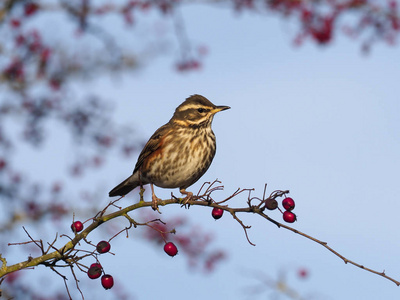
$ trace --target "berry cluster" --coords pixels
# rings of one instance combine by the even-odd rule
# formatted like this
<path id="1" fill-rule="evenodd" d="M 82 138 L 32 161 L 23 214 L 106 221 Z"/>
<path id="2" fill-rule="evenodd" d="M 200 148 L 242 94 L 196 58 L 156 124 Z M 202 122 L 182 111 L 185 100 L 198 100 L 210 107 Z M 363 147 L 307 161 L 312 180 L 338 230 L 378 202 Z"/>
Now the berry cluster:
<path id="1" fill-rule="evenodd" d="M 91 279 L 95 279 L 99 278 L 102 274 L 103 273 L 103 269 L 100 263 L 96 261 L 96 263 L 91 264 L 87 272 L 88 277 Z M 114 280 L 112 276 L 108 274 L 104 274 L 101 278 L 101 283 L 103 287 L 107 290 L 112 288 L 114 284 Z M 106 253 L 110 251 L 111 247 L 110 243 L 106 241 L 103 240 L 98 243 L 96 247 L 96 251 L 100 254 Z M 76 234 L 84 229 L 83 223 L 80 221 L 76 221 L 72 223 L 71 227 L 72 231 Z"/>
<path id="2" fill-rule="evenodd" d="M 90 267 L 87 273 L 89 278 L 92 279 L 96 279 L 100 277 L 103 272 L 103 269 L 100 263 L 93 263 Z M 114 284 L 114 280 L 112 276 L 108 274 L 104 274 L 101 278 L 101 282 L 103 287 L 107 290 L 112 288 Z M 102 254 L 110 251 L 111 246 L 109 242 L 105 241 L 101 241 L 97 244 L 96 249 L 99 254 Z"/>
<path id="3" fill-rule="evenodd" d="M 278 202 L 274 199 L 266 199 L 264 208 L 270 210 L 274 210 L 277 208 L 282 212 L 284 221 L 291 223 L 295 222 L 297 218 L 296 215 L 291 211 L 295 208 L 295 203 L 293 199 L 289 197 L 286 197 L 286 198 L 282 200 L 282 205 L 285 210 L 284 213 L 278 206 Z"/>
<path id="4" fill-rule="evenodd" d="M 294 208 L 294 201 L 292 198 L 288 197 L 282 200 L 282 205 L 285 210 L 283 213 L 283 218 L 286 222 L 291 223 L 292 223 L 297 220 L 296 216 L 292 211 Z"/>
<path id="5" fill-rule="evenodd" d="M 100 263 L 93 263 L 88 270 L 87 274 L 90 279 L 96 279 L 100 277 L 103 271 L 103 269 Z M 101 278 L 101 282 L 103 287 L 107 290 L 112 288 L 114 284 L 114 280 L 112 275 L 106 274 L 104 274 Z"/>
<path id="6" fill-rule="evenodd" d="M 263 209 L 274 210 L 278 208 L 281 212 L 282 212 L 284 221 L 291 223 L 295 222 L 297 219 L 296 215 L 291 211 L 295 208 L 295 203 L 293 199 L 289 197 L 287 197 L 282 201 L 282 205 L 285 210 L 284 212 L 281 211 L 278 206 L 278 202 L 274 199 L 269 198 L 264 201 L 265 205 Z M 212 217 L 216 220 L 220 219 L 222 217 L 224 210 L 220 208 L 219 208 L 214 207 L 212 211 Z"/>
<path id="7" fill-rule="evenodd" d="M 289 197 L 283 199 L 282 204 L 285 210 L 283 213 L 283 217 L 284 221 L 289 222 L 287 223 L 292 223 L 296 221 L 296 215 L 291 211 L 294 209 L 295 205 L 295 203 L 293 199 Z"/>

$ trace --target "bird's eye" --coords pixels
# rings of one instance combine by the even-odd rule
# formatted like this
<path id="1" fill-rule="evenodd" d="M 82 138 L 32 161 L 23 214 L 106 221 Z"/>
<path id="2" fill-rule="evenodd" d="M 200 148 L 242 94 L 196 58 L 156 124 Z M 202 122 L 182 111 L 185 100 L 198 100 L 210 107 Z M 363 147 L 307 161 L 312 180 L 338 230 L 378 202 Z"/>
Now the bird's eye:
<path id="1" fill-rule="evenodd" d="M 196 110 L 200 113 L 204 113 L 206 110 L 203 108 L 199 108 Z"/>

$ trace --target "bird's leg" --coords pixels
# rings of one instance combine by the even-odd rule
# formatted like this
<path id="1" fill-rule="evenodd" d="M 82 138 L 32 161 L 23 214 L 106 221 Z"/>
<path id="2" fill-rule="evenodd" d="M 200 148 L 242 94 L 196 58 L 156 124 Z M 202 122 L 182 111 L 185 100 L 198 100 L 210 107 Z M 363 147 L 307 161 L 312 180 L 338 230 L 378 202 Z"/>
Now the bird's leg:
<path id="1" fill-rule="evenodd" d="M 155 210 L 156 210 L 160 213 L 161 213 L 158 208 L 158 201 L 162 200 L 156 196 L 154 192 L 154 188 L 153 184 L 150 184 L 152 192 L 152 209 Z"/>
<path id="2" fill-rule="evenodd" d="M 189 201 L 193 199 L 193 193 L 191 192 L 186 191 L 184 188 L 181 188 L 180 191 L 180 193 L 186 195 L 186 197 L 182 200 L 184 200 L 184 204 L 185 206 L 188 202 Z"/>

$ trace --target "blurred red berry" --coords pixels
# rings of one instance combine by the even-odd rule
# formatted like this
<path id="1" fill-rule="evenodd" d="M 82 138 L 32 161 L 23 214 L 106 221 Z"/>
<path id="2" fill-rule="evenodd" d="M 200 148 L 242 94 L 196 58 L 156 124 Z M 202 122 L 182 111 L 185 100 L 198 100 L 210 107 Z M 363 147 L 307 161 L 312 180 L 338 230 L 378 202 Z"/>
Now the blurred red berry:
<path id="1" fill-rule="evenodd" d="M 97 244 L 96 249 L 100 254 L 105 253 L 110 251 L 111 246 L 109 242 L 105 241 L 101 241 Z"/>
<path id="2" fill-rule="evenodd" d="M 93 263 L 90 267 L 87 273 L 89 278 L 92 279 L 96 279 L 100 277 L 102 273 L 102 266 L 98 263 Z"/>
<path id="3" fill-rule="evenodd" d="M 292 223 L 296 221 L 296 215 L 293 213 L 289 211 L 285 211 L 283 214 L 283 217 L 284 221 L 289 222 L 287 223 Z"/>
<path id="4" fill-rule="evenodd" d="M 24 8 L 24 12 L 26 16 L 28 16 L 32 15 L 39 9 L 39 5 L 37 3 L 31 2 L 29 2 L 25 4 Z"/>
<path id="5" fill-rule="evenodd" d="M 80 221 L 75 221 L 71 226 L 72 231 L 74 232 L 78 232 L 82 231 L 84 227 L 82 222 Z"/>
<path id="6" fill-rule="evenodd" d="M 55 90 L 55 91 L 60 89 L 62 83 L 61 79 L 56 77 L 53 77 L 49 79 L 48 83 L 50 87 L 54 90 Z"/>
<path id="7" fill-rule="evenodd" d="M 11 179 L 13 183 L 18 184 L 21 182 L 21 175 L 19 174 L 13 174 Z"/>
<path id="8" fill-rule="evenodd" d="M 19 46 L 20 46 L 25 43 L 26 39 L 23 35 L 20 34 L 16 36 L 15 41 L 16 45 Z"/>
<path id="9" fill-rule="evenodd" d="M 42 50 L 40 54 L 40 58 L 43 62 L 47 62 L 51 54 L 51 50 L 49 48 L 46 48 L 42 49 Z"/>
<path id="10" fill-rule="evenodd" d="M 282 204 L 285 210 L 290 211 L 294 209 L 295 207 L 295 203 L 293 199 L 289 197 L 288 197 L 284 199 L 283 198 Z"/>
<path id="11" fill-rule="evenodd" d="M 204 45 L 202 45 L 198 47 L 197 50 L 198 54 L 202 56 L 207 55 L 209 51 L 208 47 Z"/>
<path id="12" fill-rule="evenodd" d="M 25 75 L 23 62 L 20 60 L 19 59 L 15 59 L 8 67 L 3 70 L 3 74 L 5 75 L 7 79 L 14 81 L 18 81 L 20 82 L 24 81 Z"/>
<path id="13" fill-rule="evenodd" d="M 302 268 L 298 270 L 298 276 L 303 279 L 307 278 L 309 274 L 308 275 L 308 270 L 303 268 Z"/>
<path id="14" fill-rule="evenodd" d="M 199 61 L 192 59 L 193 60 L 182 61 L 177 63 L 176 67 L 178 71 L 189 71 L 193 70 L 198 69 L 202 66 L 201 65 L 200 61 Z"/>
<path id="15" fill-rule="evenodd" d="M 174 256 L 178 253 L 178 249 L 177 248 L 172 242 L 169 242 L 165 244 L 164 249 L 164 250 L 168 255 L 173 257 Z"/>
<path id="16" fill-rule="evenodd" d="M 112 144 L 114 140 L 113 139 L 111 136 L 101 136 L 97 138 L 97 143 L 98 141 L 99 145 L 106 147 L 110 147 Z"/>
<path id="17" fill-rule="evenodd" d="M 114 283 L 113 277 L 111 275 L 107 274 L 106 274 L 102 276 L 101 281 L 103 287 L 107 290 L 107 289 L 111 289 L 113 287 Z"/>
<path id="18" fill-rule="evenodd" d="M 39 205 L 33 201 L 30 201 L 26 203 L 26 211 L 28 214 L 30 218 L 35 219 L 37 220 L 41 215 L 41 213 Z"/>
<path id="19" fill-rule="evenodd" d="M 0 170 L 4 169 L 6 167 L 6 163 L 5 160 L 4 160 L 0 158 Z"/>
<path id="20" fill-rule="evenodd" d="M 101 166 L 101 165 L 103 162 L 103 158 L 99 156 L 94 156 L 92 161 L 94 166 L 97 167 Z"/>
<path id="21" fill-rule="evenodd" d="M 310 27 L 309 32 L 314 39 L 314 40 L 320 44 L 327 44 L 328 42 L 332 40 L 333 34 L 333 24 L 335 20 L 335 16 L 329 16 L 325 18 L 324 18 L 319 26 L 320 27 Z"/>
<path id="22" fill-rule="evenodd" d="M 61 184 L 62 183 L 56 182 L 55 182 L 52 187 L 52 193 L 58 193 L 60 192 L 62 187 Z"/>
<path id="23" fill-rule="evenodd" d="M 223 210 L 219 208 L 213 208 L 212 213 L 212 217 L 216 220 L 221 218 L 223 214 L 224 210 Z"/>
<path id="24" fill-rule="evenodd" d="M 17 28 L 20 27 L 21 23 L 22 22 L 18 19 L 12 19 L 11 18 L 10 23 L 13 28 Z"/>
<path id="25" fill-rule="evenodd" d="M 10 274 L 6 275 L 5 280 L 7 282 L 10 284 L 12 284 L 19 278 L 20 278 L 22 272 L 18 271 L 14 271 L 16 272 L 8 273 Z"/>

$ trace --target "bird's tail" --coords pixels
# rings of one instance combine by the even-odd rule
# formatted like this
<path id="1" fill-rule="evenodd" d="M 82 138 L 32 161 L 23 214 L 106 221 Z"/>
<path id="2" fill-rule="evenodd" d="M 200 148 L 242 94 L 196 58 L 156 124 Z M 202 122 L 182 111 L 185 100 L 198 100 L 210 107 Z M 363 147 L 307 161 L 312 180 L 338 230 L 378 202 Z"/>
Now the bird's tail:
<path id="1" fill-rule="evenodd" d="M 126 179 L 118 185 L 112 189 L 109 193 L 109 197 L 119 196 L 123 196 L 127 194 L 135 188 L 140 185 L 138 181 L 133 180 L 133 175 L 132 175 Z"/>

